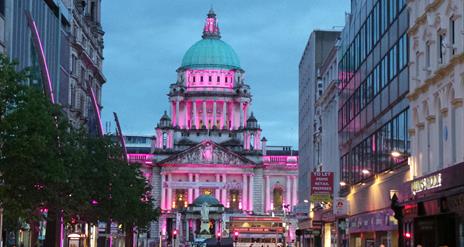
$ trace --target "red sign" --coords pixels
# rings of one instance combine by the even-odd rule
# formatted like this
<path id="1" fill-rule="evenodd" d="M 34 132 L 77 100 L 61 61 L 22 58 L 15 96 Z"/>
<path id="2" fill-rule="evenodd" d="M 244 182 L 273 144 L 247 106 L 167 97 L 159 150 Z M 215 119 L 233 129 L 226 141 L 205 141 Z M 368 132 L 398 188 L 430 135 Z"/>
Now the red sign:
<path id="1" fill-rule="evenodd" d="M 334 181 L 334 173 L 332 172 L 312 172 L 311 175 L 311 195 L 322 194 L 328 194 L 332 195 L 333 193 Z"/>

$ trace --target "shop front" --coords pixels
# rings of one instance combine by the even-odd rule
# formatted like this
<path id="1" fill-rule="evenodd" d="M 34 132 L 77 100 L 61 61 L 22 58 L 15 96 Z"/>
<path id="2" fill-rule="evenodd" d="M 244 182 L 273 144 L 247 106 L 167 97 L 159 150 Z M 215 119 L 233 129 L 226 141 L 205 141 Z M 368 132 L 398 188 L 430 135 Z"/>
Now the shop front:
<path id="1" fill-rule="evenodd" d="M 348 219 L 348 228 L 350 236 L 350 247 L 371 247 L 383 245 L 387 247 L 393 246 L 397 246 L 398 240 L 397 221 L 393 218 L 394 212 L 390 209 L 385 209 L 377 211 L 365 213 L 363 214 L 352 216 Z"/>
<path id="2" fill-rule="evenodd" d="M 424 246 L 440 246 L 455 247 L 464 245 L 464 180 L 462 177 L 464 173 L 464 163 L 452 166 L 413 180 L 405 186 L 402 197 L 403 201 L 403 216 L 404 214 L 403 227 L 404 245 L 405 247 L 421 245 Z"/>

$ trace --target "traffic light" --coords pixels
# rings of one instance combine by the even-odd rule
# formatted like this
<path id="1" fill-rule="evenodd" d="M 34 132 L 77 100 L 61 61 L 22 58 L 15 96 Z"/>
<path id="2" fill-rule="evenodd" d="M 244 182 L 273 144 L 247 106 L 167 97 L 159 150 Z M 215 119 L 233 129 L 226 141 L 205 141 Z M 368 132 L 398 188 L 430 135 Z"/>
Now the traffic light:
<path id="1" fill-rule="evenodd" d="M 173 239 L 175 240 L 177 237 L 177 230 L 174 230 L 173 233 Z"/>
<path id="2" fill-rule="evenodd" d="M 221 239 L 221 234 L 219 231 L 216 236 L 217 236 L 217 241 L 220 241 Z"/>
<path id="3" fill-rule="evenodd" d="M 406 232 L 404 235 L 406 239 L 411 239 L 412 235 L 410 232 Z"/>

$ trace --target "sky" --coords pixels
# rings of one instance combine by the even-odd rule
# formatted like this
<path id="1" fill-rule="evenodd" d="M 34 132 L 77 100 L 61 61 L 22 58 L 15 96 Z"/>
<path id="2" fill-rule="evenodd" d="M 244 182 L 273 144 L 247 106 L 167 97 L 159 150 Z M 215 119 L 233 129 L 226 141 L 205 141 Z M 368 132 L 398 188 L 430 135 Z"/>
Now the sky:
<path id="1" fill-rule="evenodd" d="M 207 12 L 213 6 L 217 16 L 222 39 L 234 48 L 240 59 L 241 67 L 246 71 L 245 82 L 250 85 L 253 96 L 252 110 L 261 127 L 269 145 L 288 145 L 298 148 L 298 65 L 311 32 L 316 29 L 329 30 L 338 30 L 344 25 L 345 13 L 349 11 L 350 1 L 346 0 L 182 0 L 145 0 L 125 1 L 103 0 L 102 5 L 102 24 L 105 32 L 104 63 L 104 73 L 107 79 L 102 92 L 103 102 L 102 122 L 113 121 L 112 112 L 117 112 L 124 135 L 154 135 L 154 128 L 165 110 L 169 110 L 167 94 L 171 83 L 175 82 L 177 76 L 176 69 L 180 66 L 183 55 L 192 44 L 201 39 L 202 31 Z M 112 122 L 111 131 L 116 127 Z"/>

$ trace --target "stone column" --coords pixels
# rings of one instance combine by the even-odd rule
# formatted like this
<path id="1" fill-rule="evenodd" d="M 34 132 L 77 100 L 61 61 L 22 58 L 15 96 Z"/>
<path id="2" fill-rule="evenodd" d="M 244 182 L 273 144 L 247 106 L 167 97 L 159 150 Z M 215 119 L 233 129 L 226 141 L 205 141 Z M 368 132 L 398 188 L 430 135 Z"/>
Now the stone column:
<path id="1" fill-rule="evenodd" d="M 168 187 L 167 190 L 168 193 L 167 198 L 167 208 L 168 210 L 172 209 L 172 188 Z M 168 182 L 171 182 L 172 180 L 172 174 L 168 174 Z"/>
<path id="2" fill-rule="evenodd" d="M 293 186 L 292 190 L 293 194 L 292 201 L 292 207 L 296 205 L 297 205 L 297 177 L 295 176 L 293 176 Z"/>
<path id="3" fill-rule="evenodd" d="M 291 198 L 290 200 L 291 194 L 291 185 L 290 181 L 291 177 L 289 176 L 287 176 L 286 179 L 286 195 L 285 204 L 290 204 Z"/>
<path id="4" fill-rule="evenodd" d="M 243 102 L 240 102 L 240 107 L 239 111 L 240 115 L 240 122 L 239 126 L 241 127 L 245 126 L 243 125 L 244 121 L 244 115 Z"/>
<path id="5" fill-rule="evenodd" d="M 204 125 L 208 128 L 207 123 L 207 118 L 206 105 L 206 101 L 203 101 L 203 121 Z"/>
<path id="6" fill-rule="evenodd" d="M 254 179 L 253 174 L 250 174 L 249 181 L 249 195 L 248 206 L 248 210 L 251 211 L 253 210 L 253 203 L 254 199 L 253 195 L 254 183 Z"/>
<path id="7" fill-rule="evenodd" d="M 174 127 L 175 125 L 175 104 L 173 100 L 171 103 L 171 115 L 170 113 L 171 117 L 171 123 Z"/>
<path id="8" fill-rule="evenodd" d="M 188 128 L 189 117 L 189 113 L 188 108 L 189 102 L 187 101 L 185 101 L 184 106 L 184 128 Z"/>
<path id="9" fill-rule="evenodd" d="M 266 183 L 265 187 L 266 185 L 265 206 L 265 210 L 266 212 L 272 209 L 270 205 L 271 199 L 270 184 L 270 180 L 268 175 L 266 175 L 265 178 Z"/>
<path id="10" fill-rule="evenodd" d="M 242 210 L 246 210 L 248 209 L 247 205 L 248 193 L 248 187 L 247 174 L 243 174 L 243 180 L 242 185 L 243 183 L 242 198 Z"/>
<path id="11" fill-rule="evenodd" d="M 163 173 L 161 173 L 161 205 L 161 209 L 167 209 L 166 204 L 166 188 L 164 186 L 165 178 L 165 174 Z"/>
<path id="12" fill-rule="evenodd" d="M 235 129 L 235 125 L 236 126 L 234 122 L 235 122 L 235 104 L 234 102 L 230 102 L 230 118 L 231 122 L 230 129 Z"/>
<path id="13" fill-rule="evenodd" d="M 228 187 L 226 187 L 222 189 L 222 197 L 221 201 L 225 208 L 227 205 L 226 206 L 227 202 L 227 190 L 226 188 Z M 222 174 L 222 181 L 226 186 L 226 174 Z"/>
<path id="14" fill-rule="evenodd" d="M 193 202 L 193 189 L 190 187 L 189 186 L 188 193 L 188 202 L 189 204 Z M 192 182 L 193 174 L 189 173 L 188 175 L 189 179 L 189 182 Z"/>
<path id="15" fill-rule="evenodd" d="M 211 125 L 215 126 L 216 124 L 217 107 L 217 104 L 216 99 L 213 103 L 213 124 Z"/>
<path id="16" fill-rule="evenodd" d="M 220 200 L 220 188 L 216 188 L 215 191 L 215 197 L 219 202 Z M 220 180 L 220 174 L 216 174 L 216 182 L 218 182 L 219 184 Z"/>
<path id="17" fill-rule="evenodd" d="M 176 119 L 175 126 L 179 126 L 179 119 L 180 111 L 179 113 L 180 106 L 180 102 L 178 98 L 177 97 L 176 104 L 176 112 L 175 117 Z"/>
<path id="18" fill-rule="evenodd" d="M 193 107 L 193 121 L 194 121 L 193 123 L 197 129 L 199 127 L 198 124 L 198 118 L 197 114 L 198 116 L 197 112 L 196 101 L 192 101 Z"/>
<path id="19" fill-rule="evenodd" d="M 194 199 L 192 200 L 194 200 L 198 197 L 200 193 L 199 188 L 195 188 Z M 199 180 L 199 174 L 195 174 L 195 182 L 197 182 L 198 184 Z"/>
<path id="20" fill-rule="evenodd" d="M 226 120 L 227 114 L 226 115 L 227 111 L 227 102 L 225 101 L 224 100 L 223 105 L 222 118 L 221 125 L 221 129 L 223 129 L 226 124 L 227 118 Z"/>

